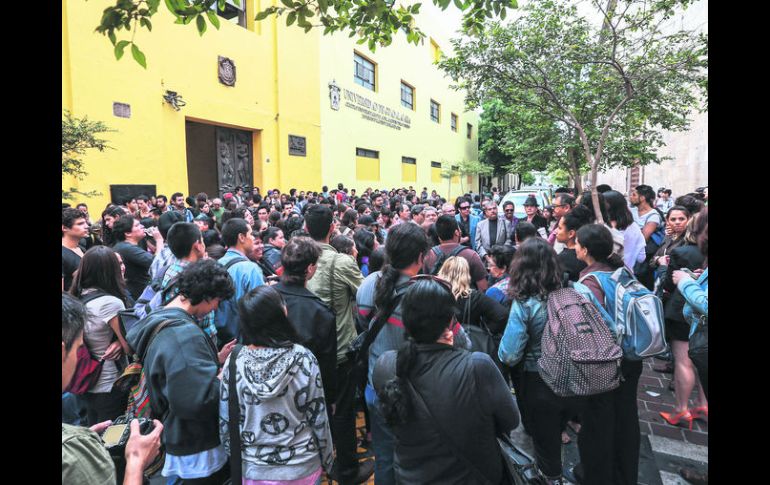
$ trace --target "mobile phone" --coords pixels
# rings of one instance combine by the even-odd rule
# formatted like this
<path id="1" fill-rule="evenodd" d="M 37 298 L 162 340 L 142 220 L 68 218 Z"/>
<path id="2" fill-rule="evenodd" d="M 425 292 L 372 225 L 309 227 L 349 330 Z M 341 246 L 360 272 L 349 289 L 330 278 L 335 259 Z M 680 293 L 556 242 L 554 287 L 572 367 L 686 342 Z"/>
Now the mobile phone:
<path id="1" fill-rule="evenodd" d="M 698 275 L 689 269 L 685 268 L 682 268 L 681 271 L 683 271 L 693 278 L 694 279 L 698 279 Z"/>

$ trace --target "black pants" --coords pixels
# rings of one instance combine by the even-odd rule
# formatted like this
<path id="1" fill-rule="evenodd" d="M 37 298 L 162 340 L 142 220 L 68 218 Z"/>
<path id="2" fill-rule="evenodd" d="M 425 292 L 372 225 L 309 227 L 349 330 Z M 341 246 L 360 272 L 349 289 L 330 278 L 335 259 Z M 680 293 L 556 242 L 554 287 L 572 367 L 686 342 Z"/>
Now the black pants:
<path id="1" fill-rule="evenodd" d="M 708 399 L 708 359 L 706 354 L 700 354 L 693 359 L 692 356 L 690 357 L 698 373 L 700 384 L 707 399 Z"/>
<path id="2" fill-rule="evenodd" d="M 582 427 L 579 436 L 579 450 L 582 466 L 582 483 L 593 485 L 633 485 L 637 484 L 640 441 L 640 433 L 637 400 L 637 388 L 642 369 L 642 362 L 623 359 L 621 366 L 623 380 L 618 388 L 609 392 L 590 397 L 585 410 L 582 415 Z"/>
<path id="3" fill-rule="evenodd" d="M 84 403 L 86 408 L 88 425 L 89 426 L 108 420 L 113 420 L 117 417 L 126 413 L 128 393 L 115 389 L 110 392 L 104 393 L 86 393 L 80 396 Z"/>
<path id="4" fill-rule="evenodd" d="M 532 436 L 534 444 L 536 463 L 541 472 L 551 479 L 562 475 L 561 448 L 561 416 L 563 412 L 582 409 L 585 404 L 586 398 L 574 397 L 565 398 L 557 396 L 543 381 L 537 372 L 525 372 L 523 378 L 523 407 L 528 420 L 528 427 L 527 432 Z"/>
<path id="5" fill-rule="evenodd" d="M 358 471 L 358 463 L 356 451 L 357 446 L 356 439 L 356 421 L 355 408 L 356 386 L 351 379 L 350 372 L 352 364 L 347 361 L 337 366 L 337 378 L 338 388 L 335 405 L 335 412 L 332 422 L 331 430 L 336 451 L 337 467 L 341 482 L 345 483 L 354 478 Z"/>

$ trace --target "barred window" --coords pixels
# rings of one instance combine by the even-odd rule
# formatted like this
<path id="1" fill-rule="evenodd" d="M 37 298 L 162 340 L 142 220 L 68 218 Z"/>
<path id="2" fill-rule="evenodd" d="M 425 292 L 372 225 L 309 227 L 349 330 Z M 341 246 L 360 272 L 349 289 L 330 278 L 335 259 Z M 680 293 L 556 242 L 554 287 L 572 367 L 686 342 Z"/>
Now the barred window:
<path id="1" fill-rule="evenodd" d="M 458 130 L 457 125 L 458 118 L 456 114 L 452 113 L 451 116 L 451 130 L 455 132 L 459 131 Z"/>
<path id="2" fill-rule="evenodd" d="M 414 110 L 414 88 L 408 84 L 402 81 L 401 84 L 401 105 L 410 109 Z"/>
<path id="3" fill-rule="evenodd" d="M 379 158 L 379 152 L 377 151 L 361 148 L 356 148 L 356 155 L 360 157 L 372 158 L 377 159 Z"/>
<path id="4" fill-rule="evenodd" d="M 354 82 L 375 92 L 375 64 L 356 53 L 354 53 L 354 63 L 355 67 L 354 72 Z"/>
<path id="5" fill-rule="evenodd" d="M 438 103 L 433 100 L 431 100 L 431 104 L 430 108 L 431 112 L 431 119 L 436 122 L 440 124 L 440 107 L 439 103 Z"/>

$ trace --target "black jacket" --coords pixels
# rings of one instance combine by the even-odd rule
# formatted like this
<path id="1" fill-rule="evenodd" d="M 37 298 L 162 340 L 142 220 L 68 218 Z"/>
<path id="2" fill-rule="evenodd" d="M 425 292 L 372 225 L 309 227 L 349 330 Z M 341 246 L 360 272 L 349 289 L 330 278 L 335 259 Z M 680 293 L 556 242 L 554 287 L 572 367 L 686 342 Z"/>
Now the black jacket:
<path id="1" fill-rule="evenodd" d="M 702 267 L 705 258 L 695 244 L 686 243 L 677 247 L 670 252 L 670 260 L 663 281 L 663 288 L 670 294 L 665 298 L 664 305 L 664 318 L 686 323 L 683 313 L 683 308 L 685 303 L 685 299 L 673 282 L 673 272 L 684 268 L 695 270 Z"/>
<path id="2" fill-rule="evenodd" d="M 509 388 L 492 360 L 486 354 L 467 351 L 438 343 L 417 345 L 418 352 L 408 378 L 426 403 L 433 417 L 428 416 L 407 386 L 407 394 L 411 400 L 412 413 L 406 423 L 391 428 L 396 436 L 395 460 L 399 484 L 425 484 L 430 483 L 471 485 L 484 482 L 478 478 L 452 450 L 456 449 L 495 485 L 503 482 L 503 464 L 496 437 L 510 432 L 519 425 L 519 412 Z M 381 355 L 375 366 L 372 382 L 379 396 L 385 385 L 395 374 L 397 351 L 389 351 Z M 447 435 L 453 444 L 448 445 L 442 435 Z M 436 427 L 442 425 L 441 433 Z"/>
<path id="3" fill-rule="evenodd" d="M 217 378 L 219 368 L 216 348 L 211 340 L 188 313 L 178 308 L 164 308 L 154 312 L 129 331 L 126 338 L 129 344 L 140 357 L 144 355 L 144 369 L 148 384 L 152 416 L 162 421 L 164 425 L 162 441 L 169 453 L 176 456 L 188 455 L 212 449 L 220 444 L 219 431 L 219 394 L 220 382 Z M 149 338 L 154 328 L 167 318 L 174 321 L 159 332 L 148 349 Z"/>
<path id="4" fill-rule="evenodd" d="M 548 228 L 548 223 L 545 217 L 539 214 L 535 214 L 531 222 L 537 229 L 541 228 L 545 229 L 547 234 Z M 527 222 L 527 216 L 525 215 L 524 217 L 517 219 L 521 222 Z M 510 236 L 513 238 L 513 235 Z"/>
<path id="5" fill-rule="evenodd" d="M 299 344 L 309 349 L 318 361 L 324 388 L 324 392 L 327 403 L 335 403 L 336 393 L 336 357 L 337 347 L 336 318 L 334 312 L 316 295 L 301 285 L 289 285 L 284 282 L 280 282 L 273 287 L 283 296 L 287 306 L 289 320 L 294 327 L 300 338 Z"/>
<path id="6" fill-rule="evenodd" d="M 457 300 L 458 312 L 456 318 L 463 326 L 470 325 L 480 326 L 482 318 L 484 323 L 493 334 L 503 334 L 508 320 L 509 312 L 504 306 L 485 294 L 476 290 L 472 290 L 468 298 L 460 298 Z"/>

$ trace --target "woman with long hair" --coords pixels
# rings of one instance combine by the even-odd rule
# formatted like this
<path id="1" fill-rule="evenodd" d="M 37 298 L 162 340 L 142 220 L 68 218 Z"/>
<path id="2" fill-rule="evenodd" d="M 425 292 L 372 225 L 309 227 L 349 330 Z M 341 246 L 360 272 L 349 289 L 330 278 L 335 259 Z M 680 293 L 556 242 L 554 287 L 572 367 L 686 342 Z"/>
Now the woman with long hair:
<path id="1" fill-rule="evenodd" d="M 605 200 L 610 226 L 623 234 L 624 244 L 624 250 L 623 257 L 624 263 L 629 269 L 633 269 L 637 263 L 643 262 L 646 258 L 645 248 L 646 244 L 644 236 L 641 230 L 634 220 L 633 216 L 628 207 L 625 197 L 619 192 L 611 190 L 602 194 Z"/>
<path id="2" fill-rule="evenodd" d="M 288 319 L 286 305 L 280 293 L 272 287 L 260 286 L 248 292 L 238 303 L 243 344 L 238 351 L 236 359 L 236 376 L 230 376 L 230 355 L 224 365 L 220 390 L 220 438 L 226 449 L 230 452 L 229 413 L 229 399 L 237 398 L 241 412 L 238 434 L 241 438 L 241 455 L 244 484 L 280 483 L 308 485 L 320 484 L 322 471 L 330 472 L 333 459 L 332 441 L 318 361 L 308 349 L 296 343 L 299 339 Z M 229 396 L 229 381 L 235 377 L 237 396 Z"/>
<path id="3" fill-rule="evenodd" d="M 93 387 L 82 396 L 85 403 L 89 426 L 120 416 L 125 413 L 127 402 L 127 393 L 112 389 L 113 384 L 117 379 L 126 363 L 123 359 L 130 354 L 131 350 L 122 333 L 119 320 L 118 313 L 126 307 L 126 293 L 121 261 L 118 254 L 108 246 L 95 246 L 88 250 L 82 258 L 70 289 L 71 294 L 85 302 L 88 313 L 88 321 L 84 329 L 84 343 L 94 358 L 105 359 L 100 376 Z"/>
<path id="4" fill-rule="evenodd" d="M 412 279 L 401 303 L 404 327 L 409 338 L 397 350 L 385 352 L 375 363 L 373 381 L 380 404 L 380 412 L 397 438 L 395 445 L 396 473 L 399 483 L 498 484 L 505 483 L 503 463 L 496 437 L 509 434 L 519 423 L 518 409 L 507 385 L 491 359 L 486 354 L 455 349 L 453 332 L 455 299 L 448 283 L 433 276 L 419 275 Z"/>
<path id="5" fill-rule="evenodd" d="M 463 326 L 472 325 L 479 327 L 483 324 L 495 334 L 501 334 L 505 328 L 507 313 L 505 307 L 482 292 L 472 289 L 469 264 L 464 258 L 457 256 L 447 258 L 437 276 L 447 281 L 451 284 L 452 293 L 456 300 L 458 309 L 457 319 Z"/>
<path id="6" fill-rule="evenodd" d="M 369 276 L 369 258 L 372 253 L 378 246 L 375 235 L 369 230 L 363 227 L 357 228 L 353 234 L 353 238 L 357 251 L 356 261 L 364 277 Z"/>
<path id="7" fill-rule="evenodd" d="M 345 236 L 351 237 L 356 226 L 358 221 L 359 214 L 356 210 L 352 209 L 347 209 L 343 214 L 341 218 L 340 224 L 340 233 Z"/>
<path id="8" fill-rule="evenodd" d="M 637 483 L 640 440 L 640 431 L 638 419 L 637 394 L 638 383 L 642 370 L 642 361 L 622 358 L 620 370 L 622 378 L 619 387 L 609 392 L 590 397 L 587 409 L 581 416 L 580 453 L 585 476 L 581 483 L 631 485 Z M 606 310 L 605 296 L 608 291 L 614 292 L 615 283 L 611 278 L 614 271 L 625 266 L 623 260 L 613 252 L 614 242 L 608 227 L 596 224 L 582 226 L 577 232 L 575 249 L 578 259 L 588 265 L 581 272 L 579 281 L 586 285 Z M 583 448 L 583 440 L 597 445 Z M 604 458 L 597 460 L 597 456 Z"/>
<path id="9" fill-rule="evenodd" d="M 514 385 L 521 408 L 525 429 L 533 438 L 537 466 L 550 484 L 562 484 L 561 438 L 563 415 L 570 416 L 584 408 L 587 402 L 586 397 L 561 397 L 556 395 L 540 376 L 537 362 L 542 354 L 541 345 L 543 331 L 548 320 L 547 304 L 550 293 L 563 288 L 562 271 L 553 248 L 543 238 L 536 237 L 528 239 L 520 245 L 513 259 L 509 287 L 512 303 L 508 320 L 499 350 L 500 361 L 511 367 L 517 366 L 523 359 L 523 375 L 514 374 Z M 598 303 L 588 288 L 575 282 L 573 288 L 597 307 Z M 590 443 L 585 442 L 581 431 L 581 449 L 590 447 Z"/>
<path id="10" fill-rule="evenodd" d="M 676 425 L 683 421 L 691 427 L 693 419 L 708 417 L 707 395 L 700 385 L 694 409 L 689 409 L 689 398 L 695 386 L 697 377 L 696 368 L 689 355 L 689 339 L 692 319 L 684 316 L 684 308 L 687 300 L 674 279 L 674 274 L 684 268 L 695 270 L 704 266 L 706 254 L 703 254 L 698 244 L 700 235 L 698 231 L 704 231 L 708 218 L 707 213 L 700 212 L 689 220 L 680 244 L 670 252 L 667 271 L 663 279 L 663 287 L 667 292 L 664 300 L 666 332 L 667 340 L 671 346 L 674 359 L 674 392 L 676 399 L 676 405 L 673 413 L 659 413 L 669 424 Z M 680 273 L 678 280 L 683 279 Z M 676 206 L 668 212 L 675 210 Z M 699 220 L 705 217 L 704 221 Z"/>

